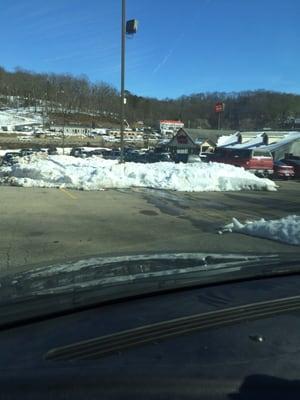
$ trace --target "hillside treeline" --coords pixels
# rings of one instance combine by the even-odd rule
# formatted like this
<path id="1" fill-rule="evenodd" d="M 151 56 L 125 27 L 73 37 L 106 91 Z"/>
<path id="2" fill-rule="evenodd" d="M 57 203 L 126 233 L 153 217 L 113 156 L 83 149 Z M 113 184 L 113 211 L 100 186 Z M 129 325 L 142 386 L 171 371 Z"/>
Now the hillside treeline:
<path id="1" fill-rule="evenodd" d="M 221 124 L 223 128 L 234 129 L 261 129 L 268 127 L 276 129 L 285 128 L 293 128 L 295 124 L 295 118 L 300 117 L 300 95 L 261 90 L 232 93 L 199 93 L 180 97 L 176 99 L 160 99 L 137 96 L 127 91 L 126 119 L 130 122 L 142 120 L 148 125 L 155 125 L 161 119 L 180 119 L 189 127 L 216 128 L 218 124 L 218 117 L 214 110 L 215 103 L 221 101 L 225 103 L 225 110 L 221 117 Z M 102 114 L 112 114 L 118 117 L 120 106 L 120 95 L 118 90 L 105 82 L 91 83 L 86 76 L 75 77 L 67 74 L 49 74 L 35 73 L 17 68 L 14 72 L 10 72 L 0 67 L 0 92 L 2 105 L 43 107 L 49 112 L 65 112 L 72 111 Z"/>

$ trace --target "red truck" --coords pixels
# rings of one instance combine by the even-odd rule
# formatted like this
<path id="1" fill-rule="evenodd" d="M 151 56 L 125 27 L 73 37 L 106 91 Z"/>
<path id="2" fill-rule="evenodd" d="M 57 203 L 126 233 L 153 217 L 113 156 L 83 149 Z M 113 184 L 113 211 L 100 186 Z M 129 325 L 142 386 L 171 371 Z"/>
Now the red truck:
<path id="1" fill-rule="evenodd" d="M 259 176 L 269 177 L 273 176 L 274 172 L 274 164 L 272 154 L 266 150 L 262 151 L 257 148 L 255 149 L 237 149 L 233 148 L 219 147 L 215 151 L 210 159 L 210 161 L 234 165 L 235 166 L 242 167 L 247 170 L 254 173 Z"/>

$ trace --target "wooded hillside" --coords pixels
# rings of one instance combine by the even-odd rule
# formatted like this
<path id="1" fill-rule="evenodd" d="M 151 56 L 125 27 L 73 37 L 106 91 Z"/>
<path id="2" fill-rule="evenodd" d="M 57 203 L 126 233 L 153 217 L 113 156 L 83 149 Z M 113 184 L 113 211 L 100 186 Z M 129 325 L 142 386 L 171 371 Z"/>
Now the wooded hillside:
<path id="1" fill-rule="evenodd" d="M 300 95 L 259 90 L 234 93 L 201 93 L 186 95 L 176 99 L 166 99 L 162 100 L 138 96 L 127 91 L 126 119 L 130 122 L 141 120 L 147 124 L 154 126 L 161 119 L 180 119 L 189 127 L 217 128 L 217 116 L 214 111 L 214 104 L 218 101 L 225 102 L 225 111 L 222 115 L 222 127 L 230 129 L 261 129 L 268 127 L 276 129 L 281 128 L 293 128 L 295 124 L 294 118 L 300 116 Z M 46 74 L 35 73 L 18 68 L 13 72 L 9 72 L 0 67 L 0 85 L 1 105 L 18 105 L 22 98 L 22 106 L 42 106 L 47 108 L 47 112 L 55 113 L 72 111 L 84 113 L 94 113 L 118 118 L 120 105 L 119 90 L 104 82 L 91 83 L 86 76 L 74 77 L 70 75 Z"/>

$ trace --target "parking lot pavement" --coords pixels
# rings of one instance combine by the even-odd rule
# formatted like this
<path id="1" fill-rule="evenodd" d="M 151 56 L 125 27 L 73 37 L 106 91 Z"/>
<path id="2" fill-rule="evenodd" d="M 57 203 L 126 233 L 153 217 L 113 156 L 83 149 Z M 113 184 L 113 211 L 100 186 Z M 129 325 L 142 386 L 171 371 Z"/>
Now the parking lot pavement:
<path id="1" fill-rule="evenodd" d="M 150 252 L 182 252 L 186 251 L 215 252 L 261 252 L 265 253 L 278 252 L 290 253 L 299 251 L 299 247 L 286 245 L 268 240 L 237 234 L 218 235 L 219 228 L 235 217 L 239 219 L 278 218 L 291 214 L 299 214 L 300 182 L 279 182 L 280 187 L 277 192 L 221 192 L 189 193 L 139 189 L 134 190 L 74 191 L 62 189 L 28 188 L 0 186 L 1 213 L 0 218 L 0 272 L 5 273 L 26 268 L 93 256 L 130 254 Z"/>

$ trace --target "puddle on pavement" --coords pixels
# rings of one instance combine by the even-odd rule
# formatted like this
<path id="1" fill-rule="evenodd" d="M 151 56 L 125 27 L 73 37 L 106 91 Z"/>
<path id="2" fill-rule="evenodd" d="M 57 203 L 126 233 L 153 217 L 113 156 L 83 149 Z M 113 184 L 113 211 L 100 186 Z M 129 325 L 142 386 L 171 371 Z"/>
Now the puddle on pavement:
<path id="1" fill-rule="evenodd" d="M 138 212 L 140 212 L 140 214 L 141 214 L 149 216 L 156 216 L 160 214 L 155 211 L 149 210 L 142 210 Z"/>
<path id="2" fill-rule="evenodd" d="M 40 231 L 31 231 L 33 232 L 29 232 L 29 236 L 40 236 L 44 234 L 44 232 Z"/>
<path id="3" fill-rule="evenodd" d="M 164 191 L 160 190 L 154 190 L 148 189 L 150 190 L 145 190 L 142 194 L 144 199 L 150 204 L 160 210 L 161 213 L 167 214 L 173 216 L 179 216 L 184 214 L 186 210 L 191 208 L 189 203 L 186 199 L 181 199 L 178 195 L 171 192 Z"/>
<path id="4" fill-rule="evenodd" d="M 228 204 L 223 203 L 210 200 L 203 200 L 199 199 L 198 206 L 200 207 L 213 209 L 220 210 L 228 209 L 232 209 L 232 206 Z"/>
<path id="5" fill-rule="evenodd" d="M 193 218 L 188 216 L 180 216 L 179 218 L 183 220 L 188 221 L 192 224 L 193 227 L 198 229 L 205 233 L 217 233 L 220 227 L 220 222 L 217 221 L 213 222 L 206 220 L 197 218 Z"/>

